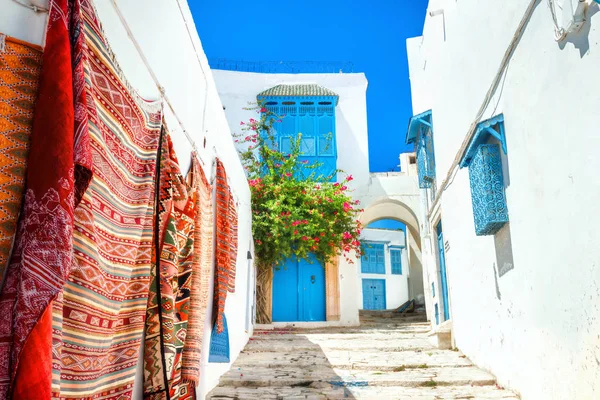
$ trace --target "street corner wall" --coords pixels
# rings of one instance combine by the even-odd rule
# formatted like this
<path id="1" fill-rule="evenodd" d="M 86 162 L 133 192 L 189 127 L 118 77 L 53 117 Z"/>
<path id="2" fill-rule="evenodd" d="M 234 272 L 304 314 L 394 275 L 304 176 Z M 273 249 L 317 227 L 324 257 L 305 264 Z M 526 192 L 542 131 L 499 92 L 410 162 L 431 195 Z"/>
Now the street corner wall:
<path id="1" fill-rule="evenodd" d="M 539 1 L 511 58 L 506 74 L 482 119 L 504 113 L 507 147 L 505 176 L 507 205 L 510 222 L 494 236 L 475 237 L 468 170 L 460 170 L 442 197 L 441 210 L 445 241 L 449 244 L 446 256 L 453 332 L 457 347 L 475 363 L 496 375 L 500 384 L 519 392 L 523 399 L 591 399 L 600 397 L 600 378 L 598 374 L 600 315 L 599 235 L 597 229 L 600 217 L 594 213 L 600 189 L 600 182 L 595 176 L 600 167 L 597 149 L 600 144 L 597 94 L 600 90 L 600 80 L 596 79 L 600 56 L 600 8 L 590 1 L 583 29 L 559 44 L 555 42 L 552 16 L 546 4 Z M 475 0 L 468 0 L 454 4 L 446 14 L 446 41 L 441 43 L 437 60 L 428 58 L 424 78 L 436 84 L 430 90 L 430 106 L 433 110 L 435 151 L 438 184 L 444 178 L 482 102 L 527 5 L 508 2 L 501 7 L 480 8 Z"/>
<path id="2" fill-rule="evenodd" d="M 272 74 L 217 70 L 212 70 L 231 130 L 235 133 L 241 133 L 241 127 L 240 122 L 246 122 L 257 115 L 255 110 L 244 110 L 252 103 L 256 103 L 256 97 L 260 92 L 280 84 L 291 84 L 314 83 L 330 89 L 339 95 L 339 103 L 336 108 L 336 132 L 338 157 L 337 166 L 347 173 L 353 175 L 354 180 L 348 186 L 355 188 L 368 182 L 369 174 L 368 141 L 366 98 L 367 81 L 364 73 L 337 74 Z M 343 179 L 342 175 L 337 179 Z"/>
<path id="3" fill-rule="evenodd" d="M 360 267 L 360 260 L 355 256 L 350 256 L 354 263 L 351 263 L 342 256 L 339 257 L 340 300 L 340 324 L 350 326 L 359 325 L 359 311 L 360 305 L 358 296 L 361 290 L 357 277 L 357 274 Z"/>

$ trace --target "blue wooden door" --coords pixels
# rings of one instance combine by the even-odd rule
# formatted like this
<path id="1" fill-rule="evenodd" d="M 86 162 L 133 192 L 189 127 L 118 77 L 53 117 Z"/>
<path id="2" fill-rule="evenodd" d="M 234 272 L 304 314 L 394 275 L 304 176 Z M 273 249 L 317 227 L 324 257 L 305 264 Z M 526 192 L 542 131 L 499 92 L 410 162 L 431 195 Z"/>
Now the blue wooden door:
<path id="1" fill-rule="evenodd" d="M 310 261 L 304 260 L 299 260 L 300 282 L 300 300 L 301 304 L 300 311 L 300 316 L 302 321 L 326 321 L 326 314 L 325 271 L 323 267 L 313 256 Z"/>
<path id="2" fill-rule="evenodd" d="M 274 270 L 272 294 L 272 318 L 274 322 L 293 321 L 299 321 L 299 316 L 298 311 L 299 307 L 298 278 L 298 262 L 294 259 L 289 259 Z"/>
<path id="3" fill-rule="evenodd" d="M 450 318 L 449 305 L 449 301 L 447 279 L 446 267 L 445 260 L 445 252 L 441 221 L 437 224 L 438 246 L 438 252 L 439 256 L 440 272 L 441 294 L 443 305 L 443 310 L 444 322 Z"/>
<path id="4" fill-rule="evenodd" d="M 290 259 L 274 270 L 272 304 L 272 318 L 274 322 L 315 321 L 326 321 L 325 269 L 312 255 L 310 261 Z"/>
<path id="5" fill-rule="evenodd" d="M 386 296 L 385 279 L 362 279 L 363 293 L 363 310 L 386 310 Z"/>

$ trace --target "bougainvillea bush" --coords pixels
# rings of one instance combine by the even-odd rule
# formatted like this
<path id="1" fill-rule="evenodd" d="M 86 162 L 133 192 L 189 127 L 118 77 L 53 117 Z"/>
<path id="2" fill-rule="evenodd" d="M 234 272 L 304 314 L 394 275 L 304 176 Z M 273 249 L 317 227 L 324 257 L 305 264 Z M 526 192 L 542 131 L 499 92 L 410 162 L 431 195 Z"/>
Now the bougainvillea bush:
<path id="1" fill-rule="evenodd" d="M 258 119 L 251 119 L 247 122 L 241 122 L 242 134 L 236 135 L 242 161 L 246 169 L 252 196 L 253 232 L 255 243 L 255 252 L 259 267 L 268 267 L 277 266 L 290 257 L 307 258 L 311 252 L 323 265 L 334 256 L 343 255 L 352 263 L 352 253 L 360 254 L 360 224 L 356 217 L 360 211 L 358 201 L 354 201 L 347 184 L 354 178 L 337 169 L 338 176 L 345 177 L 342 182 L 330 182 L 332 176 L 319 176 L 319 162 L 311 164 L 301 158 L 301 131 L 293 142 L 289 153 L 284 153 L 279 150 L 273 129 L 273 123 L 286 116 L 278 116 L 259 106 L 256 110 Z"/>

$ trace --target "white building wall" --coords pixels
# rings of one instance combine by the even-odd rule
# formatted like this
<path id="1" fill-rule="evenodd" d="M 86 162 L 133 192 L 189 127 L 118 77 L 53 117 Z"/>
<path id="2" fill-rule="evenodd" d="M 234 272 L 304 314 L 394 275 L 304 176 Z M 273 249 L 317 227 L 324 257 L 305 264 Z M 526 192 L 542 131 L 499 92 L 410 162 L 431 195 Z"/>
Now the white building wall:
<path id="1" fill-rule="evenodd" d="M 252 103 L 256 103 L 256 97 L 260 92 L 282 83 L 288 84 L 315 83 L 331 90 L 339 95 L 339 103 L 336 108 L 336 135 L 338 160 L 336 166 L 355 178 L 347 185 L 354 190 L 353 197 L 362 201 L 361 195 L 371 180 L 369 173 L 366 97 L 367 81 L 363 73 L 342 74 L 269 74 L 216 70 L 212 70 L 231 130 L 235 133 L 242 133 L 240 122 L 246 122 L 257 115 L 255 110 L 246 110 Z M 355 294 L 361 291 L 360 282 L 357 282 L 357 261 L 353 265 L 340 256 L 339 262 L 340 296 L 340 325 L 355 325 L 359 323 L 359 303 Z M 345 176 L 338 173 L 338 180 L 342 180 Z"/>
<path id="2" fill-rule="evenodd" d="M 242 167 L 238 157 L 207 60 L 202 48 L 189 8 L 185 0 L 166 2 L 158 0 L 147 0 L 141 8 L 137 2 L 116 1 L 133 33 L 187 131 L 195 140 L 207 174 L 215 174 L 211 166 L 215 156 L 219 157 L 225 165 L 230 183 L 238 204 L 239 226 L 239 246 L 235 293 L 228 294 L 226 310 L 230 339 L 231 361 L 235 360 L 252 333 L 252 326 L 248 332 L 245 325 L 248 296 L 248 289 L 255 285 L 248 285 L 248 269 L 247 253 L 252 242 L 251 231 L 250 193 Z M 96 0 L 95 4 L 107 38 L 128 81 L 146 99 L 158 99 L 160 95 L 149 74 L 117 16 L 110 0 Z M 11 36 L 38 44 L 43 43 L 47 14 L 37 14 L 9 0 L 2 0 L 0 7 L 0 31 Z M 208 364 L 208 356 L 211 328 L 210 316 L 205 323 L 201 384 L 198 390 L 200 399 L 217 384 L 219 376 L 229 369 L 230 364 Z M 171 112 L 166 110 L 166 120 L 170 130 L 182 171 L 187 172 L 189 168 L 191 147 Z M 141 399 L 141 362 L 134 393 L 134 399 Z M 37 4 L 47 7 L 47 0 L 36 0 Z M 183 9 L 184 17 L 180 13 L 178 1 Z M 201 145 L 206 136 L 206 149 Z M 205 107 L 206 114 L 201 113 Z M 186 25 L 191 35 L 191 40 Z"/>
<path id="3" fill-rule="evenodd" d="M 443 195 L 440 209 L 448 250 L 446 255 L 453 333 L 457 347 L 476 363 L 494 373 L 501 384 L 518 391 L 524 399 L 600 399 L 600 285 L 598 217 L 594 212 L 600 190 L 598 149 L 600 145 L 598 104 L 600 52 L 600 18 L 598 5 L 590 2 L 584 27 L 561 44 L 555 43 L 552 16 L 546 2 L 538 2 L 496 91 L 481 120 L 504 113 L 508 150 L 508 186 L 506 193 L 510 223 L 495 236 L 475 237 L 468 173 L 466 169 L 459 171 Z M 440 30 L 438 23 L 441 16 L 427 16 L 423 37 L 407 41 L 414 114 L 432 108 L 438 186 L 445 177 L 499 67 L 502 59 L 529 2 L 455 1 L 430 1 L 429 12 L 443 7 L 444 23 Z M 426 273 L 435 274 L 435 261 L 426 261 Z"/>
<path id="4" fill-rule="evenodd" d="M 385 280 L 386 294 L 386 309 L 395 309 L 404 303 L 409 300 L 408 279 L 410 271 L 408 259 L 406 235 L 403 231 L 398 231 L 379 229 L 365 229 L 361 232 L 360 241 L 375 242 L 384 242 L 385 274 L 361 273 L 361 261 L 358 262 L 359 293 L 358 293 L 360 309 L 363 309 L 362 279 L 381 279 Z M 392 274 L 391 263 L 390 246 L 401 246 L 401 255 L 402 275 Z"/>
<path id="5" fill-rule="evenodd" d="M 353 176 L 354 180 L 347 185 L 353 190 L 352 196 L 361 202 L 360 207 L 366 210 L 360 217 L 362 223 L 366 223 L 383 218 L 394 218 L 406 223 L 417 241 L 410 241 L 410 252 L 415 254 L 413 263 L 415 273 L 410 276 L 409 292 L 412 297 L 423 293 L 422 284 L 420 239 L 416 210 L 420 208 L 419 197 L 414 168 L 406 162 L 407 172 L 369 174 L 366 98 L 367 81 L 364 73 L 342 74 L 270 74 L 217 70 L 213 70 L 217 87 L 223 103 L 228 121 L 233 132 L 242 133 L 240 123 L 256 117 L 256 111 L 243 109 L 249 107 L 249 103 L 255 103 L 257 94 L 279 84 L 316 83 L 333 91 L 339 95 L 339 103 L 336 108 L 336 133 L 338 158 L 337 162 L 338 168 Z M 359 259 L 350 263 L 340 256 L 339 260 L 340 296 L 340 323 L 345 325 L 358 324 L 359 320 L 358 310 L 362 307 L 362 298 L 358 299 L 357 294 L 362 292 L 361 280 L 357 278 L 359 271 Z M 343 179 L 343 175 L 339 174 L 337 179 Z"/>

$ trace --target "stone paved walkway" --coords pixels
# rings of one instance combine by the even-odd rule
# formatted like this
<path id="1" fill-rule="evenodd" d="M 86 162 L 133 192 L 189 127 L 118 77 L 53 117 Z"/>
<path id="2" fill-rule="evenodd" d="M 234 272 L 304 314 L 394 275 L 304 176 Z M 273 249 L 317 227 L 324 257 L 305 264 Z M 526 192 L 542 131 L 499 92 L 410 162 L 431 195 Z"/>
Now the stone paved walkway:
<path id="1" fill-rule="evenodd" d="M 498 388 L 494 377 L 472 365 L 470 361 L 458 351 L 439 350 L 430 343 L 426 335 L 430 328 L 428 323 L 414 321 L 423 319 L 421 315 L 407 318 L 362 317 L 360 327 L 301 330 L 257 330 L 228 373 L 221 377 L 219 386 L 208 394 L 207 399 L 376 399 L 380 400 L 395 399 L 425 400 L 442 399 L 519 399 L 513 393 Z"/>

